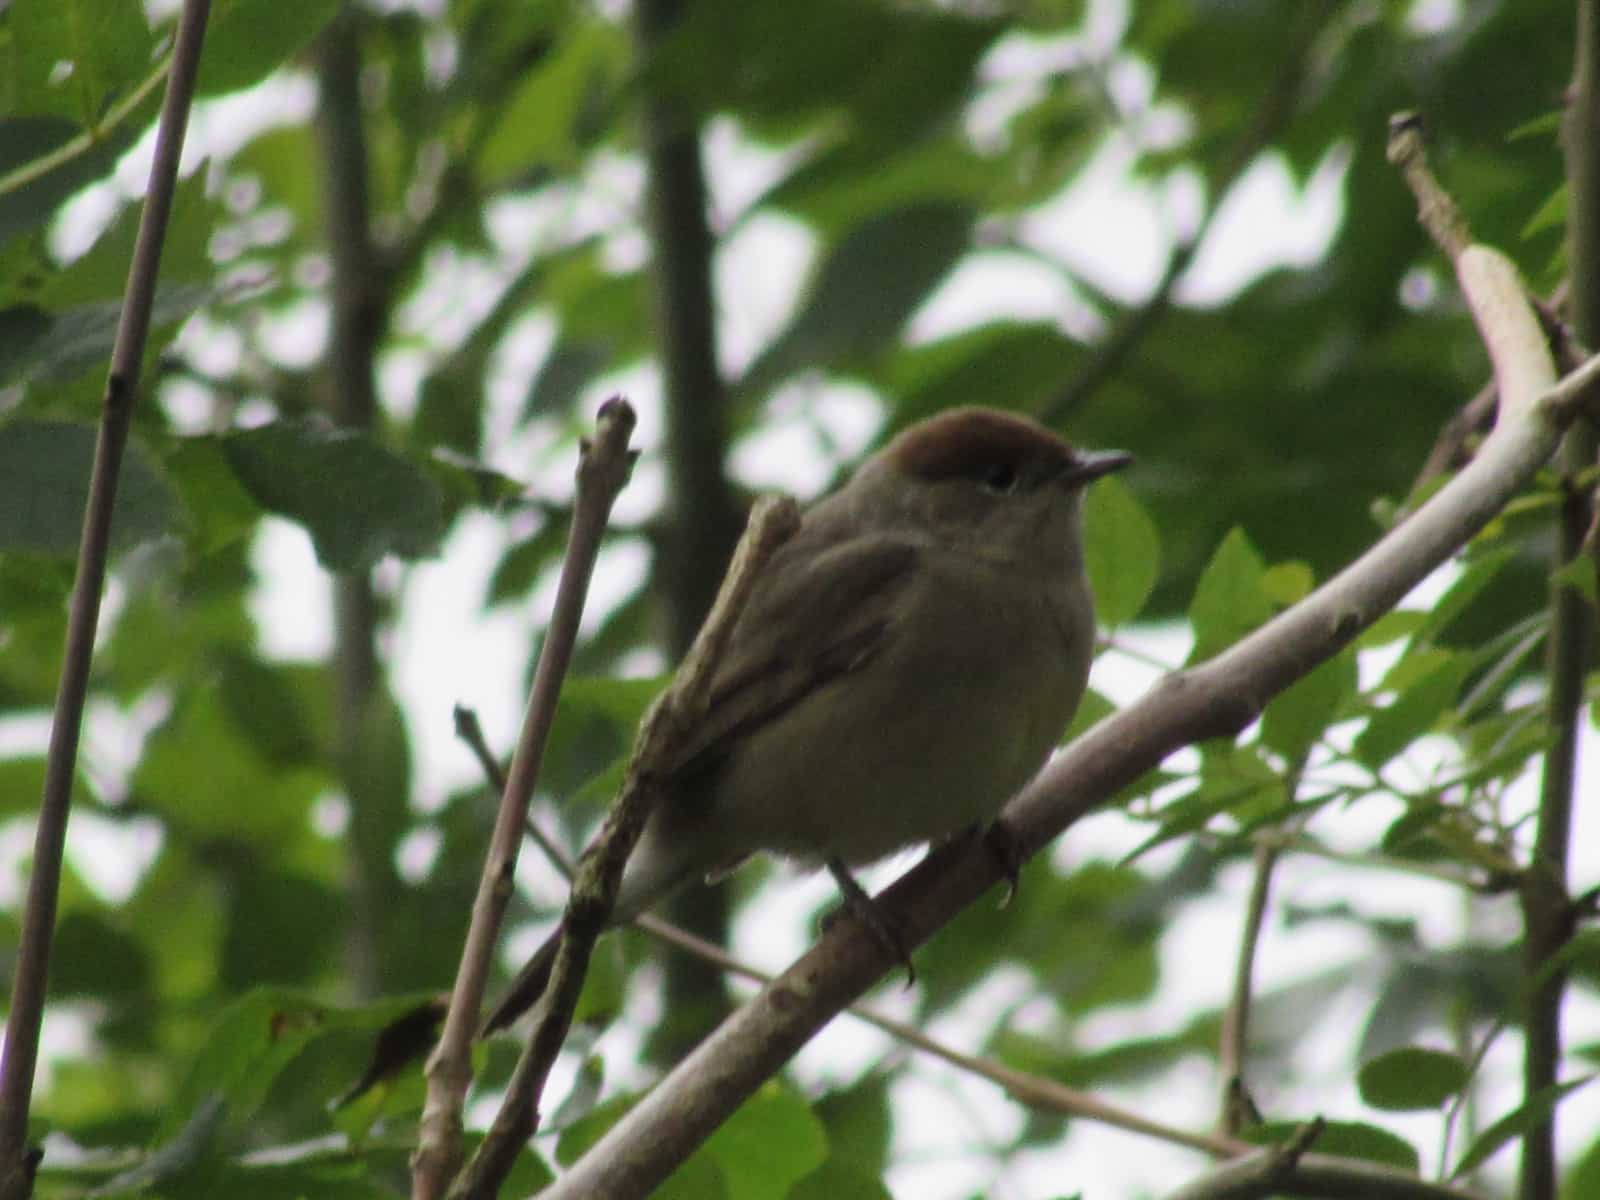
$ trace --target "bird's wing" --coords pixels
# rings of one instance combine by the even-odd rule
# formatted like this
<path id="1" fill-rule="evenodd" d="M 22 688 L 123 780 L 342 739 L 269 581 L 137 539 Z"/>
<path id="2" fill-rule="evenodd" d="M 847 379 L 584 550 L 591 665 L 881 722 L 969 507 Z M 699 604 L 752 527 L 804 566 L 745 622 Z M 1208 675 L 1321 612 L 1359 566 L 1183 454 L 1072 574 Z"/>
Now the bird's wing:
<path id="1" fill-rule="evenodd" d="M 893 638 L 896 602 L 914 575 L 921 548 L 905 537 L 874 535 L 851 538 L 818 553 L 803 532 L 776 555 L 753 590 L 712 680 L 707 708 L 674 760 L 671 774 L 691 773 L 713 765 L 739 740 L 839 677 L 861 667 Z M 793 569 L 795 559 L 812 559 L 804 569 Z"/>

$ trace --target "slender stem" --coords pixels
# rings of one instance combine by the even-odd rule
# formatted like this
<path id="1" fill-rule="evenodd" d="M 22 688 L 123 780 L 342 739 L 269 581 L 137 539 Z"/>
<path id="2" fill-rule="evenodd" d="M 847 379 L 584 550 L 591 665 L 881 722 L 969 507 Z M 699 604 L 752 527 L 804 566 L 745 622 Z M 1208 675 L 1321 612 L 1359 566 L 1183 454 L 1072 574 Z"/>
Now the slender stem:
<path id="1" fill-rule="evenodd" d="M 17 167 L 0 178 L 0 197 L 19 191 L 78 158 L 88 155 L 104 146 L 110 133 L 132 118 L 167 79 L 176 62 L 176 45 L 172 56 L 158 66 L 129 94 L 110 109 L 95 127 L 69 139 L 54 149 Z"/>
<path id="2" fill-rule="evenodd" d="M 1249 1121 L 1250 1102 L 1243 1075 L 1248 1043 L 1249 1016 L 1253 992 L 1253 976 L 1255 957 L 1267 909 L 1273 871 L 1282 851 L 1282 843 L 1274 837 L 1257 839 L 1253 857 L 1253 878 L 1237 954 L 1232 995 L 1223 1016 L 1219 1050 L 1219 1072 L 1222 1081 L 1219 1132 L 1235 1136 Z"/>
<path id="3" fill-rule="evenodd" d="M 1547 961 L 1565 945 L 1574 931 L 1568 871 L 1578 740 L 1583 721 L 1584 685 L 1594 647 L 1594 608 L 1577 587 L 1565 582 L 1552 585 L 1550 634 L 1547 644 L 1548 718 L 1553 737 L 1546 751 L 1532 852 L 1521 890 L 1524 923 L 1523 970 L 1532 983 L 1525 1020 L 1523 1094 L 1529 1097 L 1556 1083 L 1561 1057 L 1561 1013 L 1567 978 L 1564 970 L 1547 970 Z M 1574 72 L 1563 129 L 1569 194 L 1568 219 L 1571 307 L 1579 340 L 1592 345 L 1600 331 L 1600 158 L 1594 142 L 1600 134 L 1600 17 L 1594 0 L 1578 3 Z M 1563 474 L 1563 500 L 1559 515 L 1559 565 L 1581 560 L 1593 513 L 1590 491 L 1577 487 L 1571 477 L 1595 464 L 1596 438 L 1593 423 L 1581 422 L 1568 431 L 1559 461 Z M 1518 1184 L 1520 1200 L 1553 1200 L 1559 1190 L 1555 1141 L 1555 1112 L 1524 1134 Z"/>
<path id="4" fill-rule="evenodd" d="M 606 402 L 599 413 L 595 439 L 585 443 L 578 469 L 578 485 L 571 532 L 550 624 L 540 653 L 522 731 L 505 786 L 440 1040 L 427 1066 L 427 1094 L 413 1169 L 413 1198 L 427 1200 L 444 1195 L 461 1160 L 461 1109 L 471 1076 L 470 1050 L 501 921 L 510 899 L 522 832 L 556 709 L 556 701 L 572 655 L 589 581 L 613 502 L 628 478 L 636 453 L 627 446 L 635 421 L 633 409 L 619 397 Z"/>
<path id="5" fill-rule="evenodd" d="M 497 793 L 504 793 L 506 774 L 489 748 L 476 712 L 465 706 L 457 704 L 454 714 L 457 735 L 469 745 L 489 781 Z M 570 882 L 575 874 L 575 864 L 551 836 L 545 833 L 530 813 L 526 820 L 524 830 L 563 878 Z"/>
<path id="6" fill-rule="evenodd" d="M 1454 1135 L 1464 1113 L 1468 1111 L 1475 1093 L 1474 1081 L 1490 1048 L 1506 1027 L 1507 1021 L 1503 1018 L 1494 1023 L 1484 1035 L 1481 1041 L 1468 1060 L 1465 1082 L 1453 1100 L 1445 1115 L 1441 1141 L 1440 1162 L 1441 1179 L 1449 1172 Z"/>
<path id="7" fill-rule="evenodd" d="M 70 606 L 63 665 L 56 700 L 30 878 L 17 957 L 0 1074 L 0 1198 L 16 1200 L 29 1195 L 37 1154 L 26 1147 L 27 1125 L 77 752 L 110 542 L 110 532 L 121 463 L 137 398 L 139 372 L 145 351 L 162 246 L 171 210 L 210 0 L 186 0 L 179 21 L 170 75 L 159 124 L 150 179 L 110 364 Z"/>
<path id="8" fill-rule="evenodd" d="M 663 788 L 662 782 L 705 717 L 713 682 L 750 594 L 771 556 L 799 528 L 798 508 L 792 500 L 767 498 L 757 503 L 712 610 L 673 681 L 642 721 L 624 783 L 601 831 L 581 859 L 562 922 L 562 935 L 529 1039 L 510 1081 L 500 1109 L 478 1152 L 451 1192 L 452 1200 L 493 1200 L 521 1147 L 537 1128 L 542 1090 L 572 1021 L 595 941 L 610 924 L 623 869 Z"/>

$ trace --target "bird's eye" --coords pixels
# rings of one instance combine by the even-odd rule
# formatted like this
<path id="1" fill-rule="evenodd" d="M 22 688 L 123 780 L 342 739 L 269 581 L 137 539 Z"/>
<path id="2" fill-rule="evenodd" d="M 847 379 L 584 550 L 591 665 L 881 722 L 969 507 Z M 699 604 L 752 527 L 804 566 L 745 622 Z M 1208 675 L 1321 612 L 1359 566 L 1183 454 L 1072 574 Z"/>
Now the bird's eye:
<path id="1" fill-rule="evenodd" d="M 1015 490 L 1018 482 L 1018 473 L 1014 465 L 1006 462 L 996 462 L 986 467 L 981 477 L 982 486 L 990 492 L 1001 495 L 1009 494 Z"/>

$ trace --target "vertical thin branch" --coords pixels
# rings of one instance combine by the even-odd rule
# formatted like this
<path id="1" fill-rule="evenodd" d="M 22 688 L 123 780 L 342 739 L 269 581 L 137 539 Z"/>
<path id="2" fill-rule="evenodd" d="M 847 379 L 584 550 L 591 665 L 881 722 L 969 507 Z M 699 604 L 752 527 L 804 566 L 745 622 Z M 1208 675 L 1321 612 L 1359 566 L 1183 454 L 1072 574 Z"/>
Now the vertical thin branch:
<path id="1" fill-rule="evenodd" d="M 571 657 L 592 570 L 614 500 L 626 482 L 636 455 L 627 445 L 636 420 L 629 404 L 617 396 L 602 405 L 593 442 L 585 441 L 578 469 L 578 488 L 569 540 L 553 611 L 535 673 L 522 731 L 504 790 L 440 1040 L 427 1065 L 427 1095 L 413 1167 L 413 1198 L 428 1200 L 444 1195 L 461 1159 L 461 1109 L 471 1077 L 470 1050 L 501 921 L 511 896 L 522 833 L 561 687 Z"/>
<path id="2" fill-rule="evenodd" d="M 348 5 L 327 26 L 317 46 L 318 109 L 317 119 L 331 271 L 330 414 L 339 426 L 369 430 L 377 413 L 375 359 L 387 312 L 386 278 L 372 243 L 368 181 L 368 159 L 360 94 L 361 55 L 359 14 Z M 379 932 L 394 884 L 388 833 L 393 827 L 393 806 L 405 804 L 405 797 L 384 797 L 352 794 L 349 848 L 352 905 L 346 960 L 358 995 L 371 996 L 382 990 Z M 366 716 L 379 682 L 376 648 L 377 602 L 368 572 L 340 572 L 334 579 L 335 736 L 337 761 L 347 786 L 367 728 Z"/>
<path id="3" fill-rule="evenodd" d="M 162 247 L 170 215 L 210 0 L 186 0 L 179 19 L 171 71 L 159 123 L 150 179 L 110 364 L 70 606 L 62 671 L 56 700 L 30 878 L 0 1070 L 0 1198 L 18 1200 L 30 1194 L 37 1154 L 26 1147 L 27 1126 L 77 752 L 108 555 L 119 473 L 137 397 L 139 373 L 146 345 Z"/>
<path id="4" fill-rule="evenodd" d="M 626 778 L 601 830 L 582 856 L 562 922 L 562 933 L 549 979 L 535 1010 L 534 1028 L 514 1071 L 499 1112 L 478 1153 L 450 1192 L 451 1200 L 492 1200 L 513 1164 L 515 1155 L 538 1127 L 538 1106 L 545 1082 L 569 1030 L 595 942 L 610 922 L 623 871 L 648 817 L 664 793 L 664 782 L 705 719 L 712 684 L 749 595 L 773 554 L 799 527 L 799 510 L 793 499 L 768 497 L 757 503 L 713 607 L 677 674 L 642 722 L 629 762 Z"/>
<path id="5" fill-rule="evenodd" d="M 1547 643 L 1548 715 L 1553 737 L 1545 756 L 1534 842 L 1521 893 L 1524 922 L 1524 972 L 1538 982 L 1529 995 L 1525 1024 L 1523 1085 L 1527 1097 L 1556 1083 L 1561 1057 L 1561 1013 L 1567 973 L 1545 967 L 1572 935 L 1573 919 L 1567 884 L 1578 740 L 1584 705 L 1584 683 L 1594 646 L 1594 610 L 1579 589 L 1566 581 L 1552 584 L 1550 630 Z M 1574 72 L 1564 130 L 1569 195 L 1568 226 L 1572 316 L 1579 339 L 1590 346 L 1600 334 L 1600 160 L 1596 140 L 1600 133 L 1600 16 L 1594 0 L 1581 0 L 1578 6 Z M 1580 420 L 1567 432 L 1560 456 L 1564 495 L 1558 519 L 1560 566 L 1581 557 L 1594 510 L 1589 492 L 1575 485 L 1572 476 L 1595 463 L 1596 437 L 1592 423 Z M 1558 1191 L 1555 1151 L 1555 1112 L 1524 1135 L 1518 1185 L 1520 1200 L 1553 1200 Z"/>
<path id="6" fill-rule="evenodd" d="M 1223 1135 L 1234 1136 L 1249 1123 L 1250 1103 L 1244 1080 L 1244 1064 L 1248 1046 L 1249 1017 L 1253 994 L 1254 961 L 1269 899 L 1272 875 L 1282 851 L 1281 841 L 1265 838 L 1257 842 L 1253 858 L 1253 879 L 1240 939 L 1232 996 L 1224 1013 L 1219 1051 L 1219 1070 L 1223 1085 L 1218 1129 Z"/>

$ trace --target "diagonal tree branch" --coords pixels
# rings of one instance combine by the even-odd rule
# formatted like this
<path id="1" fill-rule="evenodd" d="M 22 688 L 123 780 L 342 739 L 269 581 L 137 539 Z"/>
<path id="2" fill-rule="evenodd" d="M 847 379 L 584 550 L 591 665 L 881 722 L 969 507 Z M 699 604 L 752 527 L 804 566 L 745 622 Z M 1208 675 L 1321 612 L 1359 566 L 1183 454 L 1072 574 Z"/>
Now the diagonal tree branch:
<path id="1" fill-rule="evenodd" d="M 1474 462 L 1360 558 L 1317 591 L 1211 661 L 1170 677 L 1140 702 L 1107 719 L 1071 744 L 1007 808 L 1003 817 L 1022 855 L 1031 855 L 1170 753 L 1202 738 L 1235 734 L 1260 712 L 1266 700 L 1339 650 L 1489 521 L 1549 457 L 1565 428 L 1600 389 L 1600 358 L 1547 391 L 1534 383 L 1548 368 L 1548 352 L 1512 269 L 1489 250 L 1473 247 L 1460 273 L 1495 363 L 1503 403 L 1501 421 Z M 550 1200 L 596 1195 L 622 1198 L 645 1195 L 823 1026 L 893 966 L 887 951 L 852 923 L 840 923 L 777 980 L 729 1019 L 543 1195 Z M 962 842 L 937 849 L 879 898 L 911 947 L 920 943 L 999 880 L 1000 868 L 981 846 Z"/>
<path id="2" fill-rule="evenodd" d="M 148 335 L 161 252 L 171 209 L 209 9 L 209 0 L 187 0 L 181 13 L 143 211 L 111 358 L 70 606 L 64 658 L 52 724 L 46 771 L 0 1071 L 0 1198 L 18 1200 L 30 1195 L 38 1153 L 27 1148 L 27 1126 L 79 738 L 107 563 L 120 468 L 138 395 L 138 381 Z"/>

